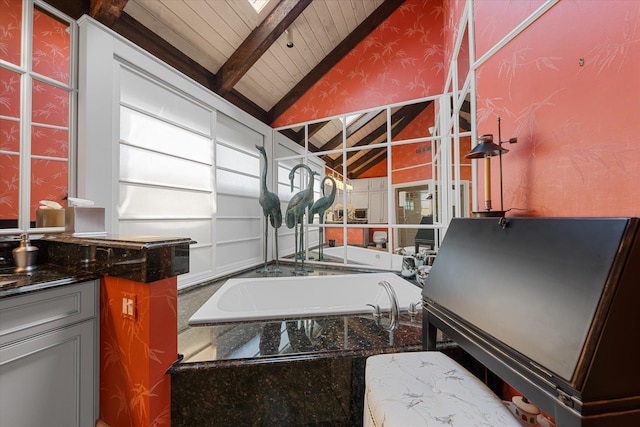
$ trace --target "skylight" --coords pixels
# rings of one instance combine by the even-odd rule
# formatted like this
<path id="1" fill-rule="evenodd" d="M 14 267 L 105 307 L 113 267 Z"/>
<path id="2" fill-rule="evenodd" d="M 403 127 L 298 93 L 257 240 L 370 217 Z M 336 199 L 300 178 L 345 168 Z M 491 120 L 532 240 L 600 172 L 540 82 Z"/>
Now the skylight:
<path id="1" fill-rule="evenodd" d="M 346 116 L 345 120 L 346 124 L 346 126 L 348 126 L 354 121 L 362 115 L 358 113 L 357 114 L 353 114 Z"/>
<path id="2" fill-rule="evenodd" d="M 261 11 L 264 7 L 269 1 L 270 0 L 248 0 L 251 5 L 256 12 L 256 13 L 260 13 Z"/>

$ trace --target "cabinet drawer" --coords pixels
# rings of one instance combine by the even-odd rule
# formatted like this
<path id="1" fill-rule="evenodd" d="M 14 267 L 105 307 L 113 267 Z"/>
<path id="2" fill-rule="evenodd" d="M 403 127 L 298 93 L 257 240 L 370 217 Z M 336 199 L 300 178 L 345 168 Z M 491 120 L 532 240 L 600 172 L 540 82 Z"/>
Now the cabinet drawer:
<path id="1" fill-rule="evenodd" d="M 0 300 L 0 345 L 4 345 L 10 342 L 52 329 L 64 326 L 87 319 L 95 317 L 97 303 L 96 296 L 98 281 L 92 281 L 76 284 L 63 286 L 26 295 L 7 298 Z"/>

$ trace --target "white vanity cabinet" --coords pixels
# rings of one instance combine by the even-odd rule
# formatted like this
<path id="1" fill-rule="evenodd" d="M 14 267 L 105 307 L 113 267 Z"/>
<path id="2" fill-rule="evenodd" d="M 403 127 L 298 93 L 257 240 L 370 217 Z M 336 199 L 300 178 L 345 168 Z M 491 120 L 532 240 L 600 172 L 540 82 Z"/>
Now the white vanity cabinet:
<path id="1" fill-rule="evenodd" d="M 0 426 L 6 427 L 21 426 L 82 427 L 95 425 L 97 402 L 97 346 L 98 280 L 76 284 L 66 285 L 23 295 L 0 298 Z"/>

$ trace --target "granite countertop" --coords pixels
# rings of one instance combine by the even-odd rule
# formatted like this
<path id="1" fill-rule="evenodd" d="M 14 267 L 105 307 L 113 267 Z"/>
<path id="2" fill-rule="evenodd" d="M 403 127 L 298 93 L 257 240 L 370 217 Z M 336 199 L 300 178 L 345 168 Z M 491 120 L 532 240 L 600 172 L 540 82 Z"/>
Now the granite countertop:
<path id="1" fill-rule="evenodd" d="M 101 275 L 96 272 L 70 269 L 53 265 L 43 265 L 28 273 L 15 273 L 14 268 L 6 268 L 0 269 L 0 299 L 2 298 L 34 292 L 61 286 L 98 279 Z"/>
<path id="2" fill-rule="evenodd" d="M 179 244 L 191 244 L 195 242 L 192 239 L 179 237 L 124 235 L 107 234 L 99 235 L 75 236 L 71 234 L 62 233 L 64 234 L 53 234 L 44 236 L 41 240 L 46 241 L 70 243 L 82 245 L 93 245 L 125 248 L 134 249 L 149 249 L 166 246 L 173 246 Z"/>
<path id="3" fill-rule="evenodd" d="M 20 243 L 16 240 L 7 240 L 3 241 L 1 258 L 3 262 L 0 272 L 0 298 L 36 291 L 52 287 L 92 280 L 106 275 L 144 283 L 149 283 L 188 272 L 189 268 L 189 245 L 194 243 L 190 238 L 147 236 L 111 235 L 74 236 L 70 234 L 52 234 L 31 240 L 31 244 L 38 247 L 37 268 L 28 273 L 15 273 L 11 253 L 13 248 Z"/>

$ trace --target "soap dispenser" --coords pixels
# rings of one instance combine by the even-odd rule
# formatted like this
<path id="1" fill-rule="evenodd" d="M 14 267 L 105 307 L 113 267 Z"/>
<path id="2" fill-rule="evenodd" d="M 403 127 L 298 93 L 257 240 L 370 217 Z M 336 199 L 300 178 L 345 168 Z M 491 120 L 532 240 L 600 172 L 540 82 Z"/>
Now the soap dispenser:
<path id="1" fill-rule="evenodd" d="M 38 251 L 38 248 L 30 244 L 29 236 L 26 233 L 21 235 L 21 239 L 20 246 L 12 251 L 16 267 L 15 272 L 18 273 L 30 272 L 36 268 L 36 263 Z"/>

